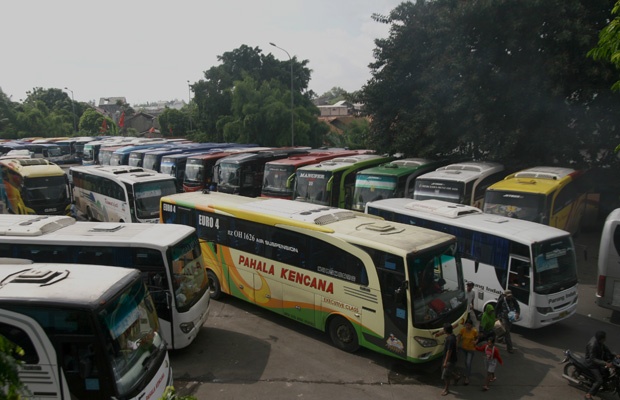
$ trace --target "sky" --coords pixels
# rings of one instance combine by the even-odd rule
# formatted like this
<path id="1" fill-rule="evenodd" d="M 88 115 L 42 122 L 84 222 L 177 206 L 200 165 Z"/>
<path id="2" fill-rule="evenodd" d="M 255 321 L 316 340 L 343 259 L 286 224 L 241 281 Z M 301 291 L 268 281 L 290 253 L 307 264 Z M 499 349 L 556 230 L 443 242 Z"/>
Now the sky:
<path id="1" fill-rule="evenodd" d="M 260 48 L 264 54 L 273 54 L 276 59 L 289 60 L 285 52 L 268 44 L 273 42 L 299 60 L 309 60 L 307 67 L 312 70 L 309 88 L 319 95 L 336 86 L 350 92 L 361 89 L 371 76 L 368 66 L 373 60 L 374 39 L 388 37 L 389 26 L 372 20 L 372 14 L 389 14 L 402 0 L 230 0 L 222 1 L 188 0 L 167 1 L 157 0 L 106 0 L 102 1 L 78 0 L 23 0 L 3 2 L 0 15 L 0 35 L 2 42 L 0 64 L 0 88 L 12 101 L 21 102 L 34 87 L 63 89 L 77 101 L 86 102 L 108 97 L 124 97 L 130 105 L 179 99 L 187 101 L 191 96 L 188 84 L 204 79 L 204 71 L 221 64 L 216 58 L 243 45 Z"/>

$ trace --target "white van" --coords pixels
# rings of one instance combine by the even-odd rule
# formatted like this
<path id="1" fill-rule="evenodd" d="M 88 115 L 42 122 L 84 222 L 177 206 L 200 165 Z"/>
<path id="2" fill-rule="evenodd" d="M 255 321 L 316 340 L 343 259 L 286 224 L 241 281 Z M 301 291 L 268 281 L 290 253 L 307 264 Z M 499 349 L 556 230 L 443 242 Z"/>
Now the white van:
<path id="1" fill-rule="evenodd" d="M 620 311 L 620 207 L 611 212 L 606 219 L 602 232 L 600 243 L 598 265 L 598 282 L 596 295 L 597 299 L 596 302 L 601 307 L 616 311 Z"/>

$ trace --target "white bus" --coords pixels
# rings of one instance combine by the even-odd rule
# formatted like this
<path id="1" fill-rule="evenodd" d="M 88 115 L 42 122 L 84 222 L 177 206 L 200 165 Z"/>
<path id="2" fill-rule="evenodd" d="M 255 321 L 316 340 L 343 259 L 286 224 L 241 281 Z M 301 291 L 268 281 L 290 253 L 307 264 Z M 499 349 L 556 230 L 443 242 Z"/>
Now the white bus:
<path id="1" fill-rule="evenodd" d="M 185 348 L 194 340 L 208 316 L 210 301 L 207 278 L 200 246 L 194 229 L 179 225 L 116 223 L 78 222 L 68 216 L 46 216 L 0 215 L 0 257 L 28 259 L 37 262 L 55 262 L 106 265 L 139 269 L 155 301 L 155 307 L 160 320 L 161 332 L 171 349 Z"/>
<path id="2" fill-rule="evenodd" d="M 71 167 L 69 173 L 72 177 L 74 202 L 77 210 L 91 220 L 109 222 L 136 222 L 157 223 L 159 219 L 159 201 L 162 196 L 177 193 L 175 178 L 168 175 L 138 167 L 124 166 L 83 166 Z"/>
<path id="3" fill-rule="evenodd" d="M 486 189 L 494 183 L 504 178 L 504 168 L 501 164 L 489 162 L 463 162 L 447 165 L 422 175 L 416 178 L 413 196 L 416 200 L 436 199 L 459 204 L 471 205 L 478 208 L 482 208 Z"/>
<path id="4" fill-rule="evenodd" d="M 4 264 L 0 266 L 0 334 L 24 351 L 11 354 L 19 363 L 17 376 L 26 388 L 21 398 L 98 400 L 121 399 L 160 399 L 167 385 L 172 385 L 173 377 L 165 342 L 160 335 L 157 316 L 149 293 L 136 270 L 124 268 L 87 265 L 53 264 Z"/>
<path id="5" fill-rule="evenodd" d="M 481 209 L 437 200 L 419 201 L 401 198 L 394 198 L 367 203 L 366 212 L 386 219 L 441 231 L 455 235 L 458 241 L 465 279 L 473 282 L 477 293 L 474 304 L 476 311 L 482 311 L 489 302 L 495 304 L 498 297 L 504 290 L 510 289 L 520 305 L 521 319 L 515 324 L 530 328 L 537 328 L 549 325 L 569 317 L 576 312 L 578 297 L 577 265 L 573 242 L 569 233 L 559 229 L 528 221 L 482 213 Z"/>
<path id="6" fill-rule="evenodd" d="M 213 298 L 226 293 L 270 310 L 328 333 L 336 346 L 346 351 L 354 351 L 360 346 L 401 359 L 418 363 L 442 357 L 444 336 L 441 329 L 445 323 L 453 324 L 457 333 L 465 321 L 467 307 L 460 261 L 456 253 L 455 238 L 451 235 L 401 224 L 392 223 L 360 213 L 298 201 L 270 198 L 253 198 L 216 192 L 207 193 L 191 192 L 162 197 L 162 221 L 166 223 L 181 223 L 196 227 L 202 244 Z"/>
<path id="7" fill-rule="evenodd" d="M 615 311 L 620 311 L 620 208 L 612 211 L 608 216 L 603 227 L 600 242 L 598 264 L 598 282 L 596 296 L 596 301 L 599 306 L 605 308 Z"/>

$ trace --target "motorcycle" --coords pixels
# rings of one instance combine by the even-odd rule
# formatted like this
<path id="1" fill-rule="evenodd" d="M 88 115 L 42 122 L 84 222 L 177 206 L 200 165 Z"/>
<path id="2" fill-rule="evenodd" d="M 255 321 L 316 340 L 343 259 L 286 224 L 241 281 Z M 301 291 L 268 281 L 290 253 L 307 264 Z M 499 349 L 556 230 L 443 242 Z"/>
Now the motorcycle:
<path id="1" fill-rule="evenodd" d="M 561 363 L 567 363 L 564 367 L 562 377 L 568 380 L 569 384 L 573 384 L 587 390 L 593 385 L 595 379 L 590 370 L 586 365 L 584 357 L 574 353 L 567 349 L 564 353 L 565 357 Z M 610 368 L 603 374 L 603 384 L 600 389 L 600 392 L 613 393 L 617 393 L 620 397 L 620 357 L 615 357 Z"/>

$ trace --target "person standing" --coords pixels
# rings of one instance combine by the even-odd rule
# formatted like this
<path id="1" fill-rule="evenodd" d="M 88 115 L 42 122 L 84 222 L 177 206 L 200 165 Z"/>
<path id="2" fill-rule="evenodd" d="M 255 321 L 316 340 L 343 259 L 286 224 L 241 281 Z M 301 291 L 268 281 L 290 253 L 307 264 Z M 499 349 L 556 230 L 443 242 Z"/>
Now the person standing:
<path id="1" fill-rule="evenodd" d="M 585 361 L 587 366 L 595 377 L 595 381 L 588 392 L 585 397 L 587 399 L 592 399 L 597 393 L 603 383 L 603 376 L 604 368 L 610 368 L 614 356 L 607 346 L 605 345 L 606 337 L 606 331 L 597 331 L 593 337 L 589 341 L 586 346 Z"/>
<path id="2" fill-rule="evenodd" d="M 481 318 L 479 326 L 479 341 L 486 341 L 490 337 L 495 337 L 495 333 L 494 328 L 496 320 L 497 320 L 495 311 L 495 307 L 491 304 L 487 304 Z"/>
<path id="3" fill-rule="evenodd" d="M 464 357 L 465 364 L 464 379 L 464 384 L 468 386 L 472 367 L 473 359 L 476 349 L 476 345 L 478 338 L 478 333 L 477 329 L 473 327 L 472 321 L 469 318 L 465 323 L 464 327 L 461 331 L 458 336 L 459 341 L 461 350 Z"/>
<path id="4" fill-rule="evenodd" d="M 477 317 L 474 310 L 474 303 L 475 297 L 474 284 L 472 281 L 468 281 L 466 285 L 466 292 L 468 308 L 468 318 L 472 321 L 473 327 L 478 325 Z"/>
<path id="5" fill-rule="evenodd" d="M 454 384 L 456 385 L 461 377 L 457 370 L 457 339 L 453 332 L 453 326 L 449 323 L 445 323 L 443 329 L 444 333 L 447 335 L 444 343 L 444 352 L 442 368 L 442 378 L 445 383 L 444 389 L 441 395 L 445 396 L 450 393 L 449 388 L 451 379 L 454 379 Z"/>
<path id="6" fill-rule="evenodd" d="M 511 290 L 505 290 L 504 294 L 499 297 L 497 303 L 497 316 L 501 321 L 505 330 L 505 332 L 503 336 L 505 340 L 508 352 L 513 354 L 514 349 L 511 337 L 511 333 L 512 323 L 520 319 L 520 307 L 516 299 L 514 298 Z"/>
<path id="7" fill-rule="evenodd" d="M 495 339 L 493 335 L 487 339 L 487 343 L 476 347 L 476 350 L 484 352 L 485 356 L 485 368 L 487 372 L 485 382 L 483 389 L 485 391 L 489 390 L 490 383 L 496 380 L 495 371 L 498 363 L 503 366 L 503 361 L 501 357 L 498 349 L 495 345 Z"/>

